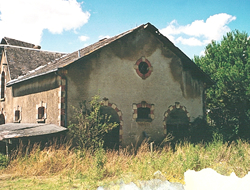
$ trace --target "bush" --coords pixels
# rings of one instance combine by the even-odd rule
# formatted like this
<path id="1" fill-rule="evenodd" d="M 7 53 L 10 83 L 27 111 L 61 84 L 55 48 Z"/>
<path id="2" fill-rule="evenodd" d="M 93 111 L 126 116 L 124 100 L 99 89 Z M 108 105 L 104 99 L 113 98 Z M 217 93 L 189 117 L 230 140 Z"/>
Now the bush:
<path id="1" fill-rule="evenodd" d="M 102 105 L 100 101 L 98 96 L 94 96 L 90 102 L 89 101 L 89 105 L 86 105 L 86 101 L 81 102 L 80 104 L 80 108 L 78 109 L 74 107 L 75 112 L 74 116 L 75 122 L 70 125 L 69 128 L 69 134 L 71 139 L 75 145 L 79 148 L 85 148 L 94 150 L 98 148 L 102 148 L 104 143 L 104 135 L 114 128 L 118 126 L 118 124 L 116 123 L 112 123 L 110 122 L 110 118 L 111 116 L 101 114 L 100 111 Z M 86 108 L 89 106 L 90 110 Z"/>
<path id="2" fill-rule="evenodd" d="M 8 157 L 7 156 L 0 153 L 0 169 L 3 168 L 7 167 L 8 165 Z"/>

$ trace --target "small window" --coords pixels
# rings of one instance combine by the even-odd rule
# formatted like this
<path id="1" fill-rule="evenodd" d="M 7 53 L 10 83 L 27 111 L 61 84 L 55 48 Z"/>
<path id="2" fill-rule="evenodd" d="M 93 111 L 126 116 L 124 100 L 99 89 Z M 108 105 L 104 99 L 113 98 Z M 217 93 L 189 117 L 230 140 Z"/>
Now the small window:
<path id="1" fill-rule="evenodd" d="M 147 63 L 145 62 L 140 62 L 138 68 L 139 66 L 139 71 L 144 75 L 148 73 L 149 71 L 149 67 Z"/>
<path id="2" fill-rule="evenodd" d="M 144 121 L 151 122 L 152 120 L 150 113 L 150 108 L 144 107 L 146 108 L 141 107 L 139 108 L 137 108 L 137 113 L 138 115 L 136 121 Z"/>
<path id="3" fill-rule="evenodd" d="M 14 116 L 13 120 L 15 120 L 13 122 L 17 123 L 18 121 L 18 124 L 21 120 L 21 111 L 22 113 L 21 109 L 22 111 L 21 107 L 17 106 L 18 107 L 14 108 Z"/>
<path id="4" fill-rule="evenodd" d="M 38 119 L 44 119 L 44 107 L 39 107 L 38 110 Z"/>
<path id="5" fill-rule="evenodd" d="M 17 110 L 15 112 L 15 121 L 19 121 L 20 119 L 20 112 L 21 111 Z"/>
<path id="6" fill-rule="evenodd" d="M 1 99 L 4 99 L 5 91 L 5 74 L 6 73 L 2 72 L 1 77 Z"/>
<path id="7" fill-rule="evenodd" d="M 47 107 L 47 104 L 43 102 L 40 102 L 42 103 L 36 105 L 37 112 L 36 113 L 36 118 L 38 123 L 45 123 L 45 121 L 47 117 L 46 111 Z"/>
<path id="8" fill-rule="evenodd" d="M 149 104 L 145 101 L 140 102 L 142 103 L 137 104 L 133 104 L 133 109 L 134 111 L 133 118 L 136 119 L 137 122 L 151 122 L 154 118 L 154 106 L 153 104 Z"/>
<path id="9" fill-rule="evenodd" d="M 153 70 L 153 68 L 150 62 L 143 56 L 144 57 L 142 57 L 138 60 L 137 61 L 135 65 L 134 64 L 134 69 L 135 69 L 137 74 L 143 79 L 144 79 L 148 78 L 151 74 Z"/>
<path id="10" fill-rule="evenodd" d="M 5 117 L 3 113 L 1 113 L 0 116 L 0 125 L 5 124 Z"/>

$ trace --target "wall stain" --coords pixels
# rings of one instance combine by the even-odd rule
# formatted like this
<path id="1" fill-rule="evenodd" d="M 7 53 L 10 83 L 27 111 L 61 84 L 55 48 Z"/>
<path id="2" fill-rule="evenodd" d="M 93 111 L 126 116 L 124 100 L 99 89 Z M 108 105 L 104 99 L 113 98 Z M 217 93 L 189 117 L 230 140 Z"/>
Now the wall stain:
<path id="1" fill-rule="evenodd" d="M 148 57 L 152 55 L 161 44 L 159 42 L 151 33 L 142 29 L 141 29 L 122 38 L 113 43 L 109 45 L 110 51 L 114 53 L 113 54 L 121 59 L 124 59 L 132 61 L 137 60 L 142 56 L 144 56 Z"/>
<path id="2" fill-rule="evenodd" d="M 185 98 L 195 98 L 200 97 L 201 93 L 201 90 L 199 81 L 198 81 L 192 77 L 190 71 L 186 70 L 183 70 L 183 67 L 181 61 L 178 57 L 174 55 L 172 58 L 170 65 L 170 68 L 173 79 L 180 84 L 180 86 L 182 93 Z"/>

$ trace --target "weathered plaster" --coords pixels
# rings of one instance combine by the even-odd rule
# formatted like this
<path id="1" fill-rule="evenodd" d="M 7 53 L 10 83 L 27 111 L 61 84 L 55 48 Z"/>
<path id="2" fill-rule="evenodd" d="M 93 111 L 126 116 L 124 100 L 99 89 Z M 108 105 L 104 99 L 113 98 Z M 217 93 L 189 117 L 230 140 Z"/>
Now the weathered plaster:
<path id="1" fill-rule="evenodd" d="M 116 104 L 123 114 L 123 135 L 122 144 L 126 145 L 143 139 L 142 132 L 144 131 L 150 136 L 152 140 L 162 140 L 164 137 L 164 114 L 168 109 L 168 107 L 178 101 L 189 110 L 191 121 L 195 118 L 203 114 L 202 97 L 202 90 L 201 85 L 197 80 L 192 78 L 189 71 L 183 71 L 181 60 L 178 59 L 174 54 L 162 47 L 162 43 L 156 40 L 153 36 L 146 32 L 140 31 L 140 35 L 132 35 L 112 44 L 108 47 L 106 47 L 96 53 L 78 61 L 68 67 L 68 105 L 78 106 L 79 100 L 90 100 L 91 97 L 99 93 L 101 98 L 106 97 L 112 102 Z M 137 104 L 144 100 L 149 104 L 154 104 L 155 108 L 154 112 L 155 118 L 150 122 L 137 122 L 133 117 L 133 104 Z M 153 68 L 151 76 L 144 80 L 138 76 L 134 68 L 134 63 L 143 56 L 149 60 Z M 72 118 L 72 109 L 69 108 L 68 116 Z"/>

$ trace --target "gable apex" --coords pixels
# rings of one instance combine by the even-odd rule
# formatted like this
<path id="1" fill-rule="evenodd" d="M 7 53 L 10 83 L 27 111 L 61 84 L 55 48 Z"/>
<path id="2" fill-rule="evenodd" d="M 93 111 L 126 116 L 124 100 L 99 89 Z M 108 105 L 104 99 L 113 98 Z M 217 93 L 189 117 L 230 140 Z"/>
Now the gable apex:
<path id="1" fill-rule="evenodd" d="M 19 82 L 50 73 L 63 68 L 71 64 L 84 57 L 94 53 L 99 50 L 126 36 L 139 30 L 144 30 L 150 32 L 154 36 L 166 47 L 182 60 L 183 66 L 184 68 L 192 70 L 193 74 L 202 81 L 209 85 L 209 86 L 214 84 L 210 77 L 203 72 L 192 60 L 177 47 L 165 36 L 159 32 L 159 31 L 155 26 L 148 22 L 148 23 L 141 25 L 117 35 L 109 38 L 105 38 L 100 40 L 95 43 L 71 53 L 64 56 L 58 59 L 54 60 L 52 64 L 48 64 L 42 68 L 37 70 L 36 72 L 29 73 L 25 76 L 23 76 L 21 80 L 10 81 L 8 84 L 9 86 Z"/>

